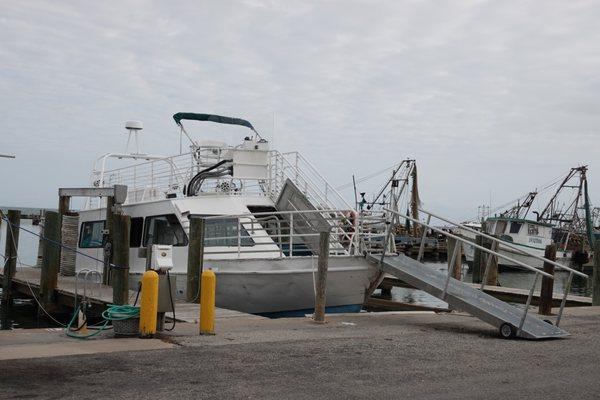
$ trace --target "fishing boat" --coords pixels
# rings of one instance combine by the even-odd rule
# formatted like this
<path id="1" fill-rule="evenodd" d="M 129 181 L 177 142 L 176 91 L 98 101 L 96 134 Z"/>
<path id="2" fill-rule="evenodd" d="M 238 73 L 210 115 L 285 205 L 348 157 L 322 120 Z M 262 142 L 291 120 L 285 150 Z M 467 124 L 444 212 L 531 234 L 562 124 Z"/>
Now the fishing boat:
<path id="1" fill-rule="evenodd" d="M 524 250 L 532 256 L 518 252 L 508 247 L 500 245 L 499 253 L 537 268 L 543 268 L 543 263 L 532 255 L 544 257 L 546 246 L 553 243 L 557 245 L 556 261 L 566 265 L 573 264 L 580 265 L 588 263 L 594 237 L 593 214 L 589 199 L 586 175 L 588 166 L 572 167 L 565 176 L 544 187 L 543 190 L 552 193 L 549 199 L 541 211 L 531 211 L 532 206 L 541 193 L 536 190 L 529 193 L 523 198 L 518 200 L 516 205 L 497 215 L 486 219 L 482 229 L 487 234 L 496 236 L 515 247 Z M 467 262 L 473 262 L 474 248 L 467 245 L 464 250 Z M 475 233 L 463 231 L 461 235 L 475 241 Z M 516 267 L 507 260 L 500 258 L 499 265 Z M 535 215 L 535 220 L 527 216 L 531 214 Z"/>
<path id="2" fill-rule="evenodd" d="M 216 306 L 271 317 L 301 315 L 313 310 L 319 232 L 330 232 L 330 242 L 326 312 L 357 312 L 361 309 L 366 291 L 376 272 L 361 254 L 357 213 L 307 159 L 297 152 L 284 153 L 271 149 L 249 121 L 210 114 L 178 113 L 172 117 L 179 129 L 180 154 L 168 156 L 143 154 L 139 151 L 138 136 L 142 130 L 142 124 L 133 120 L 125 125 L 129 133 L 126 153 L 107 153 L 96 159 L 91 175 L 91 185 L 95 187 L 111 187 L 116 184 L 127 185 L 128 197 L 121 210 L 131 217 L 130 244 L 130 288 L 135 288 L 147 265 L 143 249 L 153 244 L 172 246 L 173 268 L 170 275 L 177 277 L 177 297 L 186 297 L 186 278 L 189 241 L 190 218 L 204 218 L 204 268 L 211 268 L 217 276 Z M 102 270 L 102 260 L 106 245 L 106 199 L 90 199 L 79 213 L 79 229 L 78 250 L 94 259 L 79 254 L 76 259 L 76 270 L 87 268 Z M 184 126 L 183 121 L 209 122 L 242 127 L 250 133 L 233 146 L 220 141 L 194 139 Z M 189 151 L 182 152 L 184 137 L 189 141 Z M 137 146 L 134 152 L 127 152 L 132 138 Z M 126 162 L 126 166 L 110 167 L 112 162 Z"/>
<path id="3" fill-rule="evenodd" d="M 498 253 L 536 268 L 543 268 L 543 262 L 533 256 L 544 257 L 546 246 L 553 243 L 552 238 L 553 225 L 527 219 L 499 216 L 488 218 L 485 223 L 485 233 L 491 234 L 497 236 L 502 240 L 512 245 L 529 253 L 529 255 L 523 253 L 501 245 L 500 245 Z M 467 262 L 473 262 L 474 248 L 466 244 L 464 252 Z M 501 256 L 499 260 L 499 265 L 512 267 L 517 265 L 512 264 Z M 475 241 L 475 233 L 464 231 L 463 236 Z"/>

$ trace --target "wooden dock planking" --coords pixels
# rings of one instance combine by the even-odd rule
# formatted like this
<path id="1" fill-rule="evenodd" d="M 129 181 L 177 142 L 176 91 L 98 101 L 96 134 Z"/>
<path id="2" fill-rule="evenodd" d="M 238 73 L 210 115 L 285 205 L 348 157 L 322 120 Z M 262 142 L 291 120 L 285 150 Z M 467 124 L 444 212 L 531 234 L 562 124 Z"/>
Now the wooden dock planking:
<path id="1" fill-rule="evenodd" d="M 33 291 L 33 295 L 38 298 L 40 294 L 40 283 L 41 269 L 30 267 L 22 267 L 17 269 L 13 282 L 13 289 L 24 295 L 31 297 Z M 105 309 L 108 304 L 112 304 L 113 300 L 113 294 L 112 287 L 95 283 L 89 284 L 87 293 L 94 312 L 100 312 Z M 55 292 L 57 305 L 72 308 L 74 304 L 75 296 L 75 276 L 64 276 L 58 275 L 57 288 Z M 78 296 L 81 301 L 83 295 L 83 280 L 81 277 L 78 283 Z M 135 298 L 136 292 L 129 290 L 129 298 L 131 302 Z M 0 275 L 3 275 L 3 270 L 0 269 Z"/>
<path id="2" fill-rule="evenodd" d="M 176 302 L 175 307 L 176 311 L 175 316 L 176 321 L 181 322 L 194 323 L 198 323 L 199 319 L 199 303 Z M 215 311 L 215 319 L 218 320 L 234 318 L 239 318 L 264 319 L 268 319 L 268 318 L 227 309 L 219 308 L 217 307 Z M 171 313 L 166 313 L 166 320 L 172 320 L 172 317 Z"/>

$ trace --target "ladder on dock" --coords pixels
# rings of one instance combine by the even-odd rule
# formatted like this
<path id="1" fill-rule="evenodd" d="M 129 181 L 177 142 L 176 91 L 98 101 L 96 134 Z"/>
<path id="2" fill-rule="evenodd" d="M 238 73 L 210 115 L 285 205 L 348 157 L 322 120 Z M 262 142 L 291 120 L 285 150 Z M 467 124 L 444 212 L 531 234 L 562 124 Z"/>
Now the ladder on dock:
<path id="1" fill-rule="evenodd" d="M 559 338 L 570 335 L 559 326 L 573 276 L 577 275 L 587 278 L 585 274 L 551 260 L 527 252 L 497 238 L 470 228 L 420 208 L 418 210 L 427 214 L 427 223 L 391 209 L 384 208 L 387 214 L 386 243 L 393 241 L 392 231 L 400 222 L 400 218 L 422 226 L 422 234 L 419 252 L 416 260 L 401 254 L 389 255 L 388 251 L 380 254 L 371 253 L 368 257 L 371 261 L 377 263 L 381 271 L 380 278 L 386 273 L 395 276 L 403 281 L 448 303 L 451 308 L 462 310 L 498 328 L 502 336 L 507 338 L 517 336 L 529 339 Z M 483 281 L 479 289 L 452 277 L 450 268 L 447 273 L 434 270 L 421 262 L 423 255 L 426 233 L 428 229 L 462 243 L 466 243 L 488 254 L 488 259 Z M 541 260 L 556 267 L 570 272 L 555 325 L 528 313 L 536 284 L 540 275 L 553 280 L 552 275 L 496 251 L 500 245 Z M 483 292 L 491 257 L 500 257 L 534 273 L 535 277 L 524 309 L 513 306 Z M 493 249 L 484 247 L 430 224 L 433 217 L 453 226 L 487 238 L 493 242 Z M 460 246 L 456 245 L 448 265 L 454 265 Z"/>
<path id="2" fill-rule="evenodd" d="M 525 338 L 534 339 L 554 338 L 568 336 L 567 332 L 530 314 L 526 314 L 521 330 L 517 329 L 521 324 L 524 313 L 522 309 L 515 307 L 479 290 L 468 284 L 455 279 L 451 277 L 446 288 L 447 275 L 443 272 L 435 270 L 420 262 L 405 255 L 398 255 L 385 257 L 380 267 L 385 273 L 392 275 L 418 289 L 426 292 L 448 303 L 451 308 L 467 312 L 475 317 L 500 329 L 505 323 L 511 329 L 510 333 Z M 380 263 L 380 257 L 371 255 L 370 260 L 376 263 Z"/>

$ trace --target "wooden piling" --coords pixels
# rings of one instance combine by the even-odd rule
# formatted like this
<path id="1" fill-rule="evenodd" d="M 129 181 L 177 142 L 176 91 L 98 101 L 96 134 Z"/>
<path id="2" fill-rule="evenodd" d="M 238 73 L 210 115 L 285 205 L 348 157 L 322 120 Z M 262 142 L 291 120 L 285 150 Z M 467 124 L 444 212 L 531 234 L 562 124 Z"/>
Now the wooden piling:
<path id="1" fill-rule="evenodd" d="M 498 285 L 498 257 L 489 253 L 487 253 L 482 255 L 483 257 L 482 263 L 485 262 L 485 268 L 484 272 L 485 280 L 485 285 L 496 286 Z M 484 246 L 489 249 L 493 251 L 498 252 L 499 242 L 489 239 L 486 241 L 484 241 Z"/>
<path id="2" fill-rule="evenodd" d="M 319 241 L 318 269 L 317 274 L 316 284 L 315 307 L 313 318 L 316 323 L 325 323 L 326 287 L 329 253 L 329 232 L 320 232 Z"/>
<path id="3" fill-rule="evenodd" d="M 592 291 L 593 289 L 592 298 L 592 306 L 600 306 L 600 239 L 596 239 L 594 249 L 594 257 L 593 274 Z"/>
<path id="4" fill-rule="evenodd" d="M 447 238 L 447 257 L 448 269 L 451 273 L 451 275 L 454 279 L 461 280 L 462 276 L 462 254 L 463 250 L 461 242 L 453 238 Z M 457 245 L 461 247 L 457 251 L 456 257 L 453 265 L 450 265 L 452 259 L 452 255 Z"/>
<path id="5" fill-rule="evenodd" d="M 392 298 L 392 287 L 386 286 L 385 287 L 381 287 L 381 293 L 380 297 L 384 299 L 388 299 L 391 300 Z"/>
<path id="6" fill-rule="evenodd" d="M 110 284 L 110 276 L 108 267 L 113 261 L 114 246 L 113 241 L 113 232 L 114 210 L 115 202 L 113 196 L 109 196 L 107 199 L 105 226 L 105 228 L 108 232 L 106 239 L 106 243 L 109 247 L 109 251 L 104 253 L 103 280 L 103 284 L 108 285 Z"/>
<path id="7" fill-rule="evenodd" d="M 477 248 L 474 248 L 474 253 L 472 269 L 472 279 L 473 283 L 482 283 L 482 255 L 483 251 Z M 475 239 L 475 244 L 480 245 L 478 246 L 483 246 L 483 236 L 477 235 Z"/>
<path id="8" fill-rule="evenodd" d="M 188 258 L 187 265 L 187 279 L 186 300 L 189 302 L 200 302 L 200 280 L 203 269 L 204 241 L 204 219 L 197 217 L 190 217 L 189 234 Z"/>
<path id="9" fill-rule="evenodd" d="M 554 280 L 544 276 L 543 275 L 542 280 L 539 304 L 539 315 L 551 315 L 552 304 L 553 300 L 553 286 Z M 546 246 L 544 257 L 552 261 L 556 261 L 556 252 L 557 248 L 556 244 L 551 244 Z M 543 268 L 544 272 L 554 275 L 554 265 L 547 262 L 544 262 Z"/>
<path id="10" fill-rule="evenodd" d="M 15 274 L 16 269 L 18 248 L 21 214 L 19 210 L 9 210 L 7 214 L 8 221 L 6 231 L 5 255 L 3 275 L 2 309 L 0 311 L 1 318 L 0 325 L 3 329 L 10 329 L 9 315 L 12 302 L 12 280 Z"/>
<path id="11" fill-rule="evenodd" d="M 62 216 L 68 213 L 70 206 L 70 196 L 59 196 L 59 200 L 58 211 L 61 216 Z"/>
<path id="12" fill-rule="evenodd" d="M 47 309 L 51 309 L 54 302 L 54 292 L 57 286 L 60 258 L 60 214 L 52 211 L 45 211 L 45 221 L 43 229 L 43 256 L 40 280 L 40 296 L 43 307 Z"/>
<path id="13" fill-rule="evenodd" d="M 113 255 L 112 257 L 114 266 L 111 270 L 111 282 L 113 290 L 113 303 L 119 305 L 128 304 L 129 284 L 129 254 L 130 216 L 121 214 L 113 214 L 113 221 L 112 225 L 113 229 Z"/>

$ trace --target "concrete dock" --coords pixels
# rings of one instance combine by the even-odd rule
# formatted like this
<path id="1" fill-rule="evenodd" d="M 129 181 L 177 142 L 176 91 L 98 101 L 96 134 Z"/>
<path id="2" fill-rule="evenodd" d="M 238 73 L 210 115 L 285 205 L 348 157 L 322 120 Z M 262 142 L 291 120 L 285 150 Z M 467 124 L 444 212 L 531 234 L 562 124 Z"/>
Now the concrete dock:
<path id="1" fill-rule="evenodd" d="M 40 354 L 38 358 L 5 359 L 0 365 L 0 399 L 27 398 L 128 398 L 194 399 L 201 398 L 297 398 L 301 399 L 330 398 L 502 399 L 511 398 L 533 398 L 556 399 L 574 396 L 580 399 L 597 398 L 600 391 L 598 364 L 600 357 L 600 307 L 579 307 L 566 310 L 562 326 L 572 334 L 566 339 L 538 341 L 500 339 L 496 330 L 474 318 L 460 313 L 438 314 L 427 312 L 329 315 L 325 325 L 316 324 L 307 318 L 281 319 L 274 320 L 241 315 L 218 319 L 216 336 L 198 336 L 196 323 L 178 323 L 175 332 L 161 335 L 162 340 L 118 339 L 101 338 L 85 341 L 69 339 L 54 331 L 41 338 L 39 332 L 28 336 L 22 331 L 0 332 L 0 352 L 11 354 L 10 347 L 47 343 L 59 343 L 64 355 Z"/>

